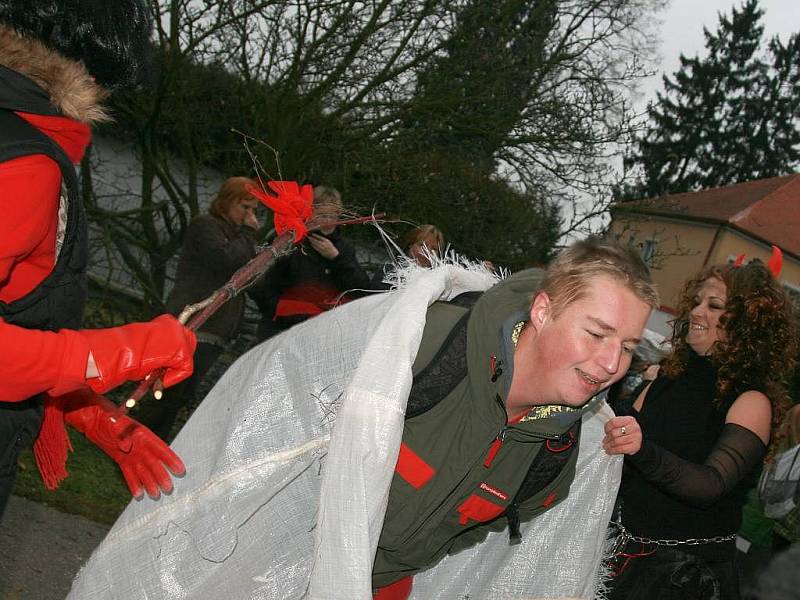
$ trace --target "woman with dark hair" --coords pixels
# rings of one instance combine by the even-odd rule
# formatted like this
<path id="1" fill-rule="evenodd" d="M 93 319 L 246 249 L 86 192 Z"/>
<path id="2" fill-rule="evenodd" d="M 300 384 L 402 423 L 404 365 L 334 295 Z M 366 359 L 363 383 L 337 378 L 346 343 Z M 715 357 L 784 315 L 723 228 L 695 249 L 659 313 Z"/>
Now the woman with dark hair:
<path id="1" fill-rule="evenodd" d="M 776 433 L 790 403 L 784 384 L 792 371 L 797 341 L 792 306 L 781 285 L 759 261 L 743 266 L 726 265 L 706 268 L 684 286 L 674 325 L 671 354 L 665 361 L 660 374 L 637 398 L 632 409 L 638 421 L 628 428 L 606 425 L 605 448 L 614 449 L 629 443 L 619 498 L 621 536 L 612 565 L 611 598 L 656 600 L 660 598 L 739 599 L 734 541 L 741 522 L 741 510 L 753 478 L 766 455 L 768 461 L 781 441 Z"/>
<path id="2" fill-rule="evenodd" d="M 233 177 L 226 180 L 209 206 L 208 214 L 198 216 L 191 221 L 185 235 L 176 274 L 175 283 L 166 301 L 167 311 L 178 316 L 185 306 L 203 300 L 225 284 L 235 272 L 255 255 L 255 233 L 260 225 L 254 213 L 259 201 L 247 191 L 247 185 L 256 185 L 254 181 L 245 177 Z M 197 347 L 194 357 L 194 371 L 192 376 L 166 392 L 160 400 L 142 405 L 140 419 L 164 440 L 172 440 L 170 433 L 179 410 L 193 399 L 196 388 L 221 354 L 228 343 L 238 332 L 244 312 L 245 295 L 238 295 L 224 304 L 197 331 Z"/>

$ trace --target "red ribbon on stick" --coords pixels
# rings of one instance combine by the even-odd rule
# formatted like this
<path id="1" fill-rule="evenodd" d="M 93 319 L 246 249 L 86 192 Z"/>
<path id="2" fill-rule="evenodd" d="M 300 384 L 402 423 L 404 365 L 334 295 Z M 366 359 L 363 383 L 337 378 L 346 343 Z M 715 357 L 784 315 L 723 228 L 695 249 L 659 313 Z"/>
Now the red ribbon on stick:
<path id="1" fill-rule="evenodd" d="M 276 195 L 270 194 L 251 185 L 246 186 L 247 191 L 274 212 L 274 223 L 277 234 L 281 234 L 287 231 L 294 231 L 294 243 L 298 243 L 309 233 L 306 223 L 312 215 L 313 209 L 313 187 L 307 184 L 302 186 L 293 181 L 268 181 L 267 185 Z"/>

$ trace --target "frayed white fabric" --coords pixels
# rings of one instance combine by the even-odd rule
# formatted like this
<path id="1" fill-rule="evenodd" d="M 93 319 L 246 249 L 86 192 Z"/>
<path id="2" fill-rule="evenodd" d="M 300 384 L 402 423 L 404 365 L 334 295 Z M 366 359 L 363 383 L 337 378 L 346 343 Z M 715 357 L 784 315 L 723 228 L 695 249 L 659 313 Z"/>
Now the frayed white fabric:
<path id="1" fill-rule="evenodd" d="M 371 569 L 401 438 L 412 367 L 424 327 L 427 306 L 436 300 L 490 287 L 497 279 L 483 268 L 441 265 L 431 270 L 409 267 L 402 276 L 406 287 L 346 304 L 298 326 L 250 351 L 231 366 L 199 407 L 172 445 L 188 466 L 171 496 L 131 503 L 73 582 L 69 599 L 249 599 L 286 600 L 299 598 L 365 600 L 371 599 Z M 482 545 L 448 558 L 429 571 L 416 575 L 412 599 L 592 598 L 607 524 L 618 483 L 622 460 L 606 456 L 601 450 L 602 424 L 611 412 L 601 401 L 584 420 L 577 477 L 567 500 L 523 528 L 523 544 L 509 547 L 507 533 L 492 535 Z"/>

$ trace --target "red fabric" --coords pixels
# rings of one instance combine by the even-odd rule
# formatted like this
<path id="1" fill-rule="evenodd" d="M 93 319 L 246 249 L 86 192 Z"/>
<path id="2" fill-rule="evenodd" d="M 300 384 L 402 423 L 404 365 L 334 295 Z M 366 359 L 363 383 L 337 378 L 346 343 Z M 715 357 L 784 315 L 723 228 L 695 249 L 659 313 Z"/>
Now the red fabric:
<path id="1" fill-rule="evenodd" d="M 84 330 L 77 332 L 87 343 L 92 353 L 99 376 L 86 380 L 87 384 L 98 393 L 103 393 L 127 381 L 137 381 L 143 379 L 153 371 L 160 368 L 167 368 L 162 378 L 165 387 L 169 387 L 190 376 L 193 369 L 193 356 L 196 345 L 195 334 L 179 323 L 175 317 L 165 314 L 145 323 L 133 323 L 108 329 Z"/>
<path id="2" fill-rule="evenodd" d="M 783 255 L 781 250 L 776 246 L 772 244 L 772 253 L 767 265 L 768 270 L 770 271 L 774 278 L 778 278 L 782 269 L 783 261 Z"/>
<path id="3" fill-rule="evenodd" d="M 91 130 L 89 125 L 71 119 L 67 117 L 38 115 L 32 113 L 16 112 L 16 114 L 48 136 L 60 146 L 74 164 L 80 163 L 91 140 Z"/>
<path id="4" fill-rule="evenodd" d="M 89 348 L 86 342 L 77 332 L 66 330 L 55 332 L 32 330 L 9 324 L 0 319 L 0 400 L 10 402 L 21 401 L 42 392 L 57 396 L 74 390 L 84 385 Z"/>
<path id="5" fill-rule="evenodd" d="M 314 316 L 319 314 L 347 301 L 344 297 L 340 299 L 341 293 L 337 288 L 318 281 L 305 281 L 287 289 L 281 296 L 277 304 L 274 318 L 303 315 Z"/>
<path id="6" fill-rule="evenodd" d="M 462 525 L 467 525 L 470 520 L 480 522 L 486 522 L 495 518 L 501 514 L 506 510 L 505 506 L 496 504 L 477 495 L 472 494 L 457 508 L 460 515 L 459 522 Z"/>
<path id="7" fill-rule="evenodd" d="M 43 422 L 38 436 L 33 447 L 34 455 L 39 472 L 46 487 L 51 490 L 56 489 L 62 480 L 67 477 L 66 463 L 69 452 L 73 450 L 65 428 L 63 410 L 60 404 L 48 396 L 45 401 Z"/>
<path id="8" fill-rule="evenodd" d="M 10 302 L 23 296 L 32 290 L 52 271 L 55 261 L 55 239 L 57 231 L 57 218 L 61 181 L 61 173 L 57 164 L 51 159 L 43 155 L 31 155 L 0 163 L 0 194 L 3 200 L 3 216 L 0 220 L 0 300 Z M 79 162 L 90 140 L 90 130 L 88 126 L 63 117 L 48 117 L 23 113 L 16 113 L 52 138 L 75 163 Z"/>
<path id="9" fill-rule="evenodd" d="M 547 508 L 554 502 L 556 498 L 556 494 L 555 492 L 551 492 L 545 499 L 542 504 L 543 507 Z"/>
<path id="10" fill-rule="evenodd" d="M 52 271 L 55 261 L 55 242 L 61 175 L 58 165 L 51 159 L 42 155 L 32 155 L 0 163 L 0 197 L 3 201 L 3 214 L 0 220 L 0 301 L 11 302 L 30 292 Z M 84 382 L 88 347 L 71 332 L 57 333 L 29 330 L 0 321 L 0 398 L 4 401 L 20 401 L 38 393 L 48 391 L 56 395 L 73 390 Z M 66 118 L 16 113 L 21 117 L 41 130 L 60 146 L 74 162 L 79 162 L 90 140 L 90 130 L 88 126 Z"/>
<path id="11" fill-rule="evenodd" d="M 146 491 L 151 497 L 158 498 L 161 492 L 170 493 L 173 487 L 169 471 L 177 475 L 184 474 L 185 468 L 179 457 L 159 438 L 147 428 L 127 416 L 113 416 L 116 406 L 86 387 L 80 390 L 53 400 L 60 405 L 64 415 L 64 421 L 82 433 L 115 461 L 121 470 L 131 494 L 138 498 Z"/>
<path id="12" fill-rule="evenodd" d="M 402 479 L 417 489 L 419 489 L 426 485 L 435 474 L 436 470 L 428 464 L 403 442 L 401 445 L 399 454 L 395 469 Z"/>
<path id="13" fill-rule="evenodd" d="M 409 576 L 376 590 L 373 596 L 373 600 L 407 600 L 411 593 L 413 581 L 413 576 Z"/>
<path id="14" fill-rule="evenodd" d="M 266 184 L 276 195 L 272 194 L 249 185 L 247 187 L 248 192 L 264 204 L 274 212 L 274 223 L 277 234 L 281 234 L 287 231 L 294 231 L 295 235 L 294 243 L 299 243 L 307 234 L 306 222 L 311 218 L 313 210 L 313 188 L 309 185 L 299 186 L 295 181 L 270 181 Z"/>
<path id="15" fill-rule="evenodd" d="M 490 467 L 499 450 L 502 445 L 503 441 L 500 439 L 495 439 L 490 447 L 485 460 L 484 465 L 488 469 Z"/>

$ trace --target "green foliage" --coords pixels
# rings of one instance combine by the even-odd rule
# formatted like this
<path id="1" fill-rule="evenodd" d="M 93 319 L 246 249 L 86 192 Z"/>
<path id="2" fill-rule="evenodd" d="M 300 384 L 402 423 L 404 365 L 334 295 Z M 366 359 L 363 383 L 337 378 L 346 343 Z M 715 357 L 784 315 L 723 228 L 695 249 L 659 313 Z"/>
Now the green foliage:
<path id="1" fill-rule="evenodd" d="M 390 219 L 414 214 L 413 223 L 432 223 L 444 232 L 447 240 L 457 252 L 474 259 L 490 260 L 496 264 L 513 270 L 547 262 L 551 257 L 559 237 L 561 221 L 557 207 L 534 194 L 520 189 L 497 177 L 487 176 L 486 172 L 477 169 L 470 158 L 429 150 L 397 160 L 396 155 L 389 153 L 374 156 L 373 169 L 362 177 L 354 177 L 349 191 L 354 198 L 373 198 L 377 205 L 388 209 Z"/>
<path id="2" fill-rule="evenodd" d="M 639 168 L 640 183 L 625 190 L 621 195 L 630 199 L 703 189 L 785 174 L 792 171 L 800 159 L 800 36 L 793 34 L 784 46 L 776 36 L 763 47 L 762 11 L 757 0 L 748 0 L 738 9 L 734 8 L 730 17 L 721 14 L 717 32 L 704 31 L 707 56 L 691 58 L 680 56 L 681 66 L 672 79 L 664 76 L 664 90 L 649 108 L 649 126 L 637 139 L 637 150 L 628 158 L 627 165 Z"/>
<path id="3" fill-rule="evenodd" d="M 112 524 L 131 499 L 130 493 L 116 464 L 99 449 L 77 432 L 70 430 L 70 436 L 74 449 L 67 462 L 68 476 L 54 492 L 44 487 L 36 466 L 32 451 L 28 450 L 21 454 L 14 494 L 49 505 L 63 512 L 80 515 L 101 523 Z"/>

